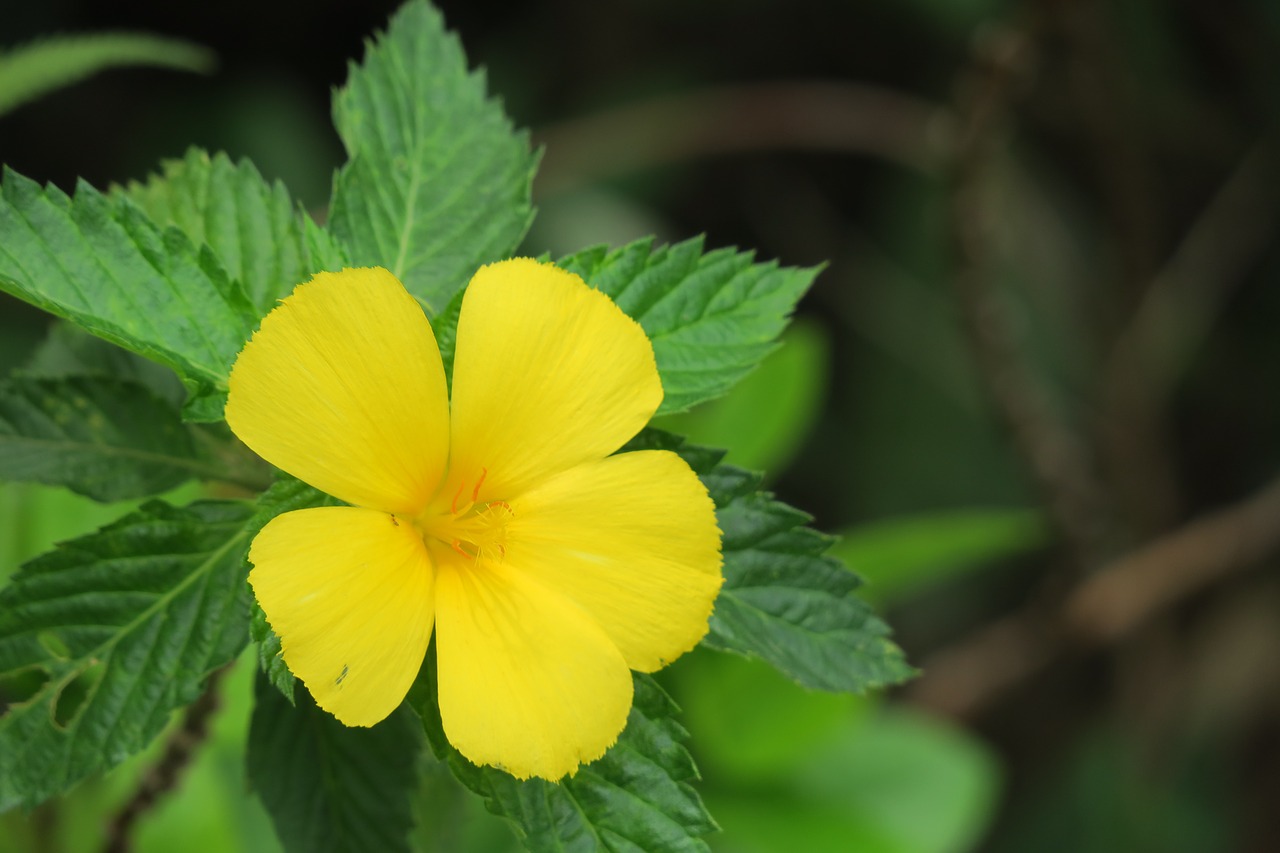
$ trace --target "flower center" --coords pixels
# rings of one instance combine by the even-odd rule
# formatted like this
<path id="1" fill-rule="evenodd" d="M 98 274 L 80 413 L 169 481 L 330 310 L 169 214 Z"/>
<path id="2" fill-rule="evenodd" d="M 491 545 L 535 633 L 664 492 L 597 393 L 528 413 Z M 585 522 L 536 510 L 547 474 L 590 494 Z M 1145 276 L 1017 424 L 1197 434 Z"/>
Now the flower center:
<path id="1" fill-rule="evenodd" d="M 506 527 L 514 515 L 509 504 L 502 500 L 483 502 L 478 501 L 480 489 L 488 472 L 485 467 L 469 491 L 467 481 L 461 481 L 448 506 L 433 505 L 414 521 L 424 540 L 432 539 L 449 547 L 469 560 L 474 561 L 484 558 L 499 561 L 505 556 Z"/>

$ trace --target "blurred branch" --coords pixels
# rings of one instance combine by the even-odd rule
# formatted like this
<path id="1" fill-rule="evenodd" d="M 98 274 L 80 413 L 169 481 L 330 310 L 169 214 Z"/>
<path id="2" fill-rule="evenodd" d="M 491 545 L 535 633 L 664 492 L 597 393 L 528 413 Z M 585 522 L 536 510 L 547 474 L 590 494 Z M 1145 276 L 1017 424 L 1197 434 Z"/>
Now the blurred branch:
<path id="1" fill-rule="evenodd" d="M 1104 376 L 1104 444 L 1122 485 L 1129 489 L 1131 506 L 1144 510 L 1139 520 L 1149 533 L 1162 528 L 1178 511 L 1171 464 L 1162 449 L 1168 399 L 1181 375 L 1209 334 L 1228 294 L 1270 244 L 1277 216 L 1274 188 L 1277 178 L 1276 152 L 1269 139 L 1256 144 L 1247 152 L 1200 214 L 1168 260 L 1150 284 L 1127 326 L 1119 333 L 1109 357 Z"/>
<path id="2" fill-rule="evenodd" d="M 1113 380 L 1123 386 L 1123 394 L 1143 394 L 1157 407 L 1168 396 L 1195 350 L 1204 342 L 1231 289 L 1270 244 L 1277 218 L 1275 188 L 1280 177 L 1275 149 L 1268 139 L 1254 145 L 1222 184 L 1150 286 L 1127 327 L 1118 338 L 1110 361 Z"/>
<path id="3" fill-rule="evenodd" d="M 873 155 L 919 170 L 934 171 L 943 166 L 953 140 L 953 122 L 945 109 L 916 98 L 868 85 L 814 81 L 726 87 L 659 97 L 567 121 L 541 130 L 535 136 L 546 152 L 537 179 L 538 195 L 545 196 L 653 167 L 729 152 L 780 149 L 818 150 Z"/>
<path id="4" fill-rule="evenodd" d="M 1158 184 L 1153 173 L 1151 149 L 1140 128 L 1138 98 L 1146 95 L 1133 91 L 1133 68 L 1125 68 L 1117 41 L 1115 4 L 1092 0 L 1048 0 L 1042 4 L 1050 39 L 1055 36 L 1065 49 L 1064 61 L 1075 126 L 1088 145 L 1109 251 L 1116 259 L 1114 274 L 1100 287 L 1093 287 L 1097 327 L 1107 330 L 1105 341 L 1147 291 L 1155 273 L 1164 229 Z M 1118 521 L 1140 537 L 1165 530 L 1182 513 L 1182 491 L 1166 422 L 1153 412 L 1127 407 L 1125 398 L 1102 397 L 1107 415 L 1095 440 L 1097 453 L 1107 474 Z"/>
<path id="5" fill-rule="evenodd" d="M 1116 41 L 1114 4 L 1097 0 L 1047 0 L 1042 4 L 1044 27 L 1052 29 L 1066 49 L 1065 61 L 1070 95 L 1074 104 L 1073 119 L 1092 148 L 1092 164 L 1097 173 L 1098 187 L 1113 236 L 1112 245 L 1120 264 L 1120 283 L 1127 287 L 1126 297 L 1131 300 L 1146 286 L 1156 265 L 1161 210 L 1150 156 L 1139 129 L 1131 69 L 1123 67 L 1123 54 Z"/>
<path id="6" fill-rule="evenodd" d="M 142 815 L 156 803 L 161 796 L 176 786 L 179 776 L 192 759 L 196 750 L 208 735 L 209 721 L 220 706 L 218 691 L 219 681 L 228 668 L 224 667 L 211 675 L 201 696 L 188 707 L 181 725 L 170 737 L 162 756 L 141 781 L 133 796 L 113 818 L 107 830 L 104 853 L 124 853 L 130 849 L 129 833 Z"/>
<path id="7" fill-rule="evenodd" d="M 1116 641 L 1157 612 L 1172 605 L 1233 572 L 1257 564 L 1280 551 L 1280 477 L 1251 497 L 1227 508 L 1206 515 L 1112 563 L 1107 569 L 1082 584 L 1067 600 L 1062 617 L 1072 637 L 1089 644 Z"/>
<path id="8" fill-rule="evenodd" d="M 924 677 L 905 691 L 913 700 L 957 718 L 971 718 L 982 711 L 1003 692 L 1073 650 L 1117 642 L 1158 613 L 1173 606 L 1223 578 L 1280 554 L 1280 481 L 1279 476 L 1249 498 L 1202 517 L 1118 559 L 1080 584 L 1056 610 L 1039 598 L 1024 609 L 1001 618 L 923 662 Z"/>
<path id="9" fill-rule="evenodd" d="M 1097 565 L 1104 556 L 1111 524 L 1105 494 L 1095 474 L 1096 465 L 1089 448 L 1054 412 L 1048 393 L 1032 366 L 988 270 L 989 236 L 988 206 L 983 197 L 986 171 L 999 146 L 1004 120 L 1017 87 L 1025 78 L 1033 46 L 1027 34 L 1012 30 L 991 31 L 976 45 L 974 67 L 962 86 L 959 100 L 960 134 L 954 164 L 951 230 L 957 260 L 954 281 L 977 366 L 996 408 L 1037 482 L 1051 518 L 1072 549 L 1078 567 Z"/>

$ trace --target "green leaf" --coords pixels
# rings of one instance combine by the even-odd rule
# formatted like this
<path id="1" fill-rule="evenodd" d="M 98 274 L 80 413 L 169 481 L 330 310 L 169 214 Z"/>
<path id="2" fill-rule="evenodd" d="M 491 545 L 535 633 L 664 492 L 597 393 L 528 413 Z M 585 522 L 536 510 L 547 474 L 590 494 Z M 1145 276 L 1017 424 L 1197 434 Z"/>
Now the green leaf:
<path id="1" fill-rule="evenodd" d="M 792 848 L 810 853 L 954 853 L 976 849 L 995 816 L 1000 800 L 1001 777 L 995 754 L 978 738 L 943 721 L 907 709 L 888 707 L 866 713 L 824 737 L 818 747 L 798 750 L 787 768 L 777 768 L 767 788 L 741 786 L 734 777 L 725 777 L 726 785 L 709 790 L 708 797 L 724 824 L 726 835 L 742 853 L 771 853 Z M 1033 844 L 1015 848 L 1038 851 L 1044 848 Z M 1070 850 L 1097 849 L 1088 845 L 1075 845 Z"/>
<path id="2" fill-rule="evenodd" d="M 516 248 L 532 217 L 531 185 L 536 159 L 530 152 L 526 133 L 516 133 L 497 102 L 486 98 L 484 75 L 469 72 L 458 39 L 445 31 L 441 15 L 424 1 L 414 0 L 395 13 L 386 32 L 368 46 L 363 65 L 352 66 L 347 84 L 335 97 L 333 119 L 351 160 L 336 175 L 330 213 L 330 228 L 355 266 L 386 266 L 435 314 L 464 286 L 479 266 L 507 256 Z"/>
<path id="3" fill-rule="evenodd" d="M 242 285 L 260 315 L 265 315 L 280 299 L 322 267 L 318 262 L 333 260 L 327 257 L 312 259 L 305 214 L 297 207 L 280 181 L 268 184 L 247 158 L 234 164 L 224 152 L 211 156 L 201 149 L 191 148 L 183 159 L 163 162 L 161 175 L 152 175 L 145 183 L 131 182 L 125 193 L 160 226 L 174 225 L 186 233 L 194 244 L 209 246 L 225 270 Z"/>
<path id="4" fill-rule="evenodd" d="M 50 379 L 17 376 L 0 382 L 0 478 L 65 486 L 78 493 L 105 502 L 155 495 L 195 477 L 216 478 L 220 472 L 198 457 L 191 436 L 174 408 L 139 383 L 102 377 L 77 377 Z"/>
<path id="5" fill-rule="evenodd" d="M 172 370 L 92 335 L 68 321 L 58 320 L 51 324 L 47 336 L 37 347 L 21 370 L 22 375 L 54 379 L 78 376 L 107 377 L 135 382 L 151 390 L 155 395 L 168 402 L 176 412 L 187 396 L 180 381 Z"/>
<path id="6" fill-rule="evenodd" d="M 867 523 L 844 531 L 832 550 L 834 554 L 857 570 L 868 582 L 868 592 L 880 601 L 899 600 L 949 577 L 1042 547 L 1049 541 L 1050 532 L 1043 515 L 1033 510 L 1019 509 L 974 509 L 950 510 Z"/>
<path id="7" fill-rule="evenodd" d="M 175 227 L 160 231 L 136 206 L 121 196 L 107 198 L 82 181 L 73 200 L 55 187 L 43 188 L 6 168 L 0 194 L 0 289 L 74 323 L 113 343 L 175 369 L 191 394 L 184 413 L 191 420 L 220 420 L 230 366 L 259 319 L 239 284 L 228 278 L 209 249 L 196 250 L 186 236 Z"/>
<path id="8" fill-rule="evenodd" d="M 559 260 L 557 265 L 579 275 L 612 298 L 622 310 L 640 323 L 652 341 L 665 395 L 658 414 L 678 412 L 722 394 L 758 365 L 773 349 L 798 299 L 806 292 L 819 270 L 780 267 L 776 262 L 754 264 L 753 255 L 724 248 L 703 254 L 703 239 L 697 238 L 671 246 L 653 248 L 653 239 L 645 239 L 613 251 L 598 246 Z"/>
<path id="9" fill-rule="evenodd" d="M 741 467 L 766 472 L 773 476 L 785 469 L 820 417 L 828 384 L 829 342 L 819 326 L 798 320 L 783 333 L 781 345 L 726 395 L 689 411 L 663 417 L 653 426 L 685 436 L 689 440 L 703 445 L 729 448 L 729 458 Z"/>
<path id="10" fill-rule="evenodd" d="M 412 824 L 411 798 L 417 785 L 416 762 L 422 743 L 421 725 L 411 710 L 403 705 L 380 723 L 370 728 L 347 727 L 315 705 L 307 691 L 298 691 L 296 706 L 291 704 L 260 674 L 255 687 L 255 704 L 250 730 L 247 757 L 248 778 L 271 816 L 285 850 L 303 853 L 339 853 L 343 851 L 409 851 L 408 832 Z"/>
<path id="11" fill-rule="evenodd" d="M 114 32 L 85 35 L 61 36 L 21 46 L 0 54 L 0 116 L 48 92 L 73 84 L 109 67 L 149 65 L 208 74 L 215 64 L 215 55 L 207 49 L 183 40 L 141 33 Z"/>
<path id="12" fill-rule="evenodd" d="M 198 502 L 182 510 L 154 500 L 109 527 L 72 541 L 27 564 L 0 594 L 0 686 L 9 703 L 0 718 L 0 812 L 18 805 L 33 806 L 95 772 L 110 768 L 146 745 L 166 725 L 171 711 L 195 700 L 208 673 L 230 662 L 245 645 L 248 627 L 248 596 L 244 573 L 245 523 L 252 511 L 245 503 Z"/>
<path id="13" fill-rule="evenodd" d="M 899 648 L 888 638 L 889 629 L 855 593 L 861 583 L 858 577 L 826 553 L 834 540 L 805 526 L 812 517 L 777 501 L 760 489 L 761 476 L 719 463 L 724 453 L 683 443 L 677 436 L 647 429 L 624 449 L 660 448 L 678 452 L 702 479 L 716 505 L 718 522 L 722 531 L 725 582 L 716 601 L 705 646 L 762 658 L 807 688 L 854 693 L 903 681 L 914 674 Z"/>
<path id="14" fill-rule="evenodd" d="M 634 673 L 635 697 L 625 731 L 605 755 L 555 784 L 540 779 L 518 780 L 501 770 L 473 765 L 447 742 L 439 715 L 433 652 L 428 652 L 428 661 L 409 699 L 419 711 L 433 752 L 448 763 L 458 780 L 483 798 L 489 811 L 508 820 L 526 847 L 532 851 L 704 851 L 708 849 L 701 837 L 718 829 L 689 782 L 697 779 L 697 770 L 683 743 L 688 733 L 673 719 L 675 704 L 650 676 Z"/>

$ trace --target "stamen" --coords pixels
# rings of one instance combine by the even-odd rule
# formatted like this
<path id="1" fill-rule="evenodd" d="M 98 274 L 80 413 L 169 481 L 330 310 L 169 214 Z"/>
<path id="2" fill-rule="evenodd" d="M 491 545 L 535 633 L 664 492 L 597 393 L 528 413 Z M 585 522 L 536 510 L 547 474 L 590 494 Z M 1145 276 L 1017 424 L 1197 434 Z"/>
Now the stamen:
<path id="1" fill-rule="evenodd" d="M 480 502 L 481 492 L 488 475 L 488 467 L 483 467 L 473 487 L 468 490 L 466 479 L 459 483 L 446 512 L 439 506 L 429 514 L 419 518 L 415 523 L 421 532 L 442 544 L 447 544 L 454 552 L 472 562 L 504 559 L 506 554 L 505 542 L 507 525 L 514 515 L 511 505 L 503 500 Z"/>

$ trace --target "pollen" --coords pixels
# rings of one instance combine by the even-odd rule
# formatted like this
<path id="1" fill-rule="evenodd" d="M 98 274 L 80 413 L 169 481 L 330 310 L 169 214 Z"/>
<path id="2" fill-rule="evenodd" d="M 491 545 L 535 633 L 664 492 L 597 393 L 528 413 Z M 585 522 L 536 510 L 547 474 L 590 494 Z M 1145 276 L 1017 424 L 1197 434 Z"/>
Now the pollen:
<path id="1" fill-rule="evenodd" d="M 447 507 L 434 506 L 422 514 L 415 523 L 427 545 L 443 545 L 473 563 L 482 559 L 499 562 L 505 557 L 508 525 L 514 515 L 510 504 L 504 500 L 478 501 L 480 490 L 489 470 L 484 467 L 472 486 L 468 481 L 461 482 L 452 496 Z"/>

